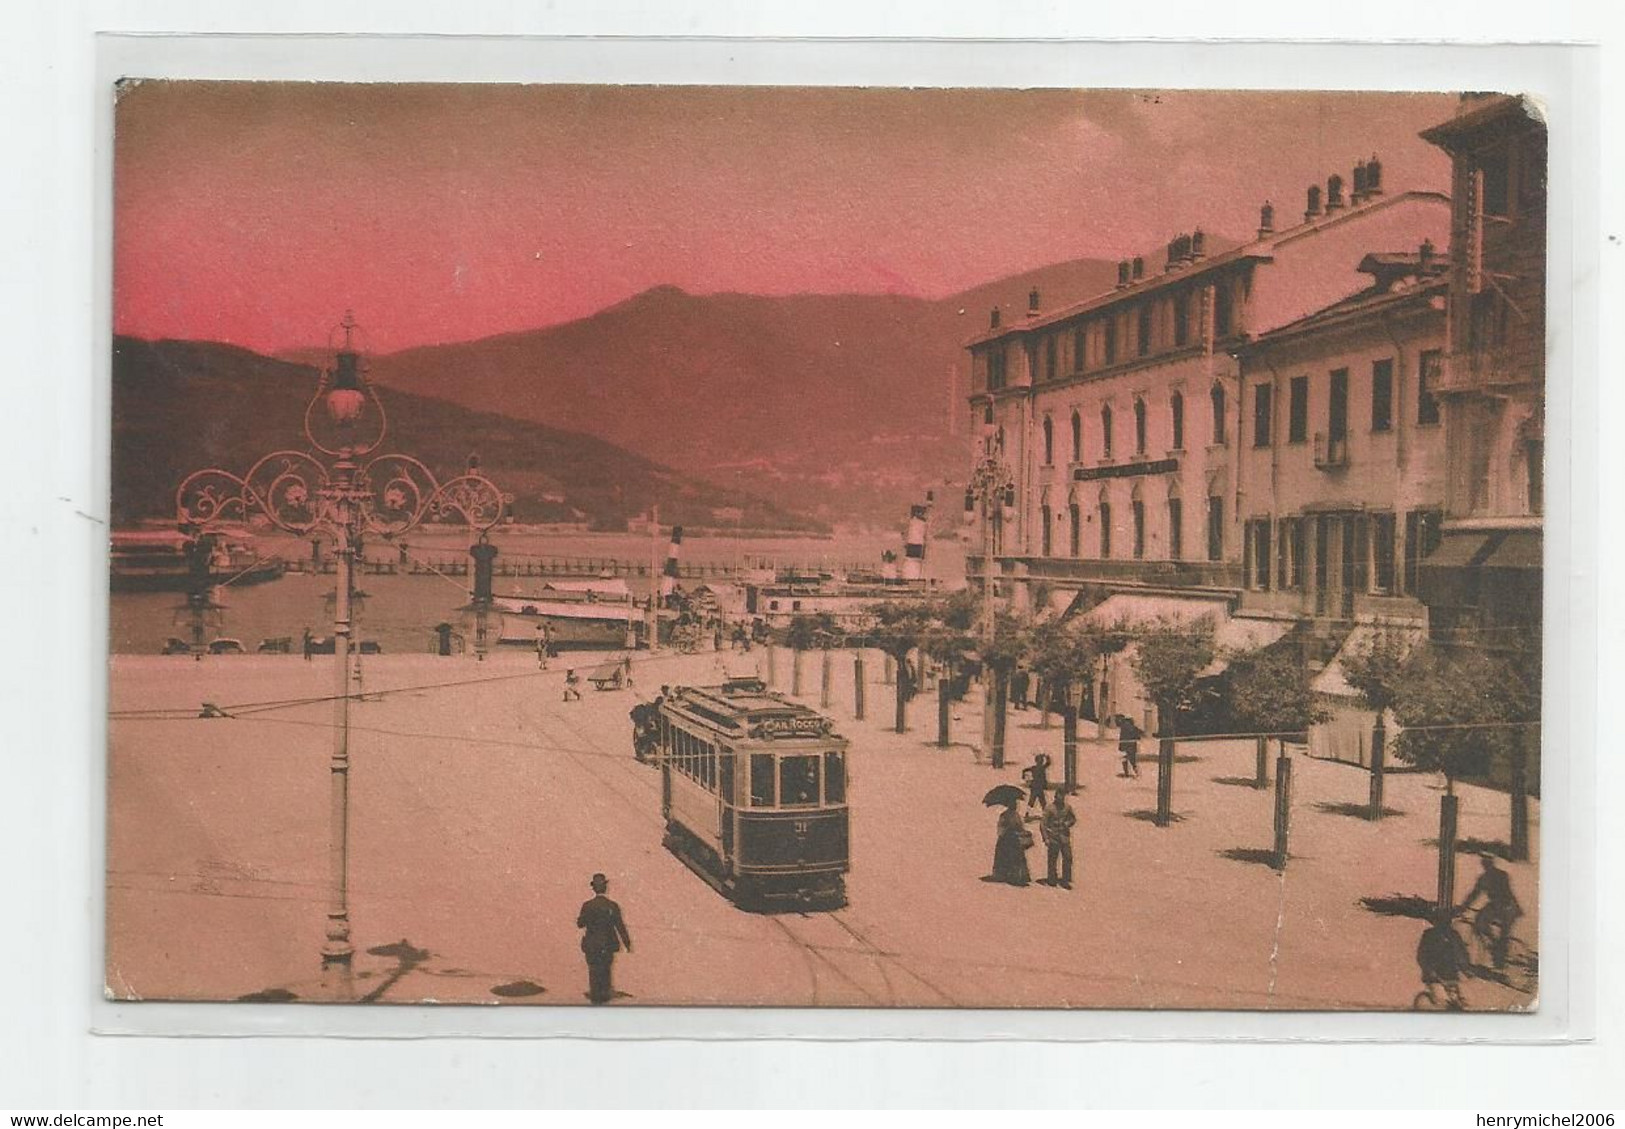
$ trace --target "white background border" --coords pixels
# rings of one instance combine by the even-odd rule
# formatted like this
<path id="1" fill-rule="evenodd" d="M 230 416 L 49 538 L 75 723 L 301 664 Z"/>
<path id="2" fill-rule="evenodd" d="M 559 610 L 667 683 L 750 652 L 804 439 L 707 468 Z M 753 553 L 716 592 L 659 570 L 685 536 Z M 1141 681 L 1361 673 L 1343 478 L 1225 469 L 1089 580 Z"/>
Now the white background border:
<path id="1" fill-rule="evenodd" d="M 1605 1086 L 1621 1093 L 1602 1056 L 1620 1057 L 1620 975 L 1600 969 L 1599 1046 L 1511 1047 L 953 1043 L 652 1043 L 319 1039 L 162 1039 L 90 1035 L 90 1028 L 153 1027 L 158 1011 L 101 1004 L 89 992 L 99 973 L 101 798 L 108 346 L 106 149 L 111 93 L 96 69 L 96 30 L 139 30 L 922 35 L 1238 34 L 1589 37 L 1559 6 L 1510 12 L 1510 5 L 1460 5 L 1327 7 L 1337 26 L 1316 26 L 1317 14 L 1256 6 L 1271 24 L 1250 29 L 1219 5 L 1190 5 L 1190 18 L 1148 29 L 1093 11 L 1087 21 L 1045 8 L 893 7 L 880 13 L 845 4 L 753 9 L 632 6 L 520 22 L 508 6 L 397 4 L 368 6 L 288 5 L 245 22 L 220 6 L 87 4 L 29 17 L 0 51 L 6 153 L 22 176 L 0 181 L 6 241 L 0 296 L 14 366 L 0 520 L 13 632 L 0 692 L 10 770 L 3 811 L 8 998 L 0 1020 L 0 1109 L 31 1101 L 60 1107 L 284 1104 L 821 1103 L 1358 1104 L 1595 1105 Z M 1577 81 L 1559 82 L 1552 52 L 1312 46 L 1217 51 L 1190 44 L 794 44 L 293 40 L 133 41 L 104 41 L 103 65 L 134 49 L 198 76 L 254 73 L 290 77 L 876 83 L 907 84 L 1521 88 L 1549 90 L 1553 105 L 1552 400 L 1548 592 L 1548 755 L 1570 778 L 1546 781 L 1548 829 L 1564 795 L 1621 795 L 1619 769 L 1594 757 L 1591 675 L 1596 571 L 1615 530 L 1593 524 L 1596 481 L 1617 481 L 1597 460 L 1594 421 L 1617 417 L 1617 392 L 1593 383 L 1597 267 L 1614 274 L 1618 243 L 1603 257 L 1595 212 L 1595 51 L 1562 60 Z M 397 1036 L 456 1030 L 620 1030 L 626 1035 L 794 1032 L 846 1039 L 871 1035 L 1078 1037 L 1396 1037 L 1382 1026 L 1414 1017 L 1040 1014 L 654 1012 L 561 1013 L 554 1009 L 455 1011 L 380 1009 L 357 1014 Z M 1552 948 L 1557 922 L 1590 900 L 1559 895 L 1593 889 L 1592 850 L 1582 841 L 1567 857 L 1549 829 L 1544 849 L 1543 960 L 1548 989 L 1539 1020 L 1471 1019 L 1476 1040 L 1590 1032 L 1595 925 L 1582 913 L 1566 970 Z M 342 1029 L 349 1017 L 334 1009 L 256 1009 L 252 1019 L 277 1031 Z M 167 1007 L 189 1029 L 243 1029 L 235 1008 Z M 1561 544 L 1564 453 L 1571 457 L 1575 538 Z M 1620 833 L 1605 825 L 1600 858 L 1617 886 Z M 1603 937 L 1620 937 L 1617 897 L 1599 903 Z M 594 1064 L 639 1081 L 599 1088 Z M 1612 639 L 1617 602 L 1608 594 L 1601 635 Z M 1592 823 L 1585 803 L 1567 814 L 1581 832 Z M 1579 371 L 1570 399 L 1559 374 Z"/>

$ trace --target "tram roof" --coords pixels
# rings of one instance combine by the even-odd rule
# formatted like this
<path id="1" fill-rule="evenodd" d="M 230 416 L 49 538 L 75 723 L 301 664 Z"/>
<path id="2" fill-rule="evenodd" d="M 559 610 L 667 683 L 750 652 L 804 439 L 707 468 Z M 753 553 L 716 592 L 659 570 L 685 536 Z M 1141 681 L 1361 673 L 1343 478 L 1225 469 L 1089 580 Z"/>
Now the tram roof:
<path id="1" fill-rule="evenodd" d="M 829 719 L 810 707 L 788 700 L 778 693 L 768 690 L 758 679 L 737 679 L 719 686 L 677 687 L 667 704 L 721 728 L 748 730 L 768 721 L 809 719 L 823 722 L 823 732 L 833 732 L 833 726 Z"/>

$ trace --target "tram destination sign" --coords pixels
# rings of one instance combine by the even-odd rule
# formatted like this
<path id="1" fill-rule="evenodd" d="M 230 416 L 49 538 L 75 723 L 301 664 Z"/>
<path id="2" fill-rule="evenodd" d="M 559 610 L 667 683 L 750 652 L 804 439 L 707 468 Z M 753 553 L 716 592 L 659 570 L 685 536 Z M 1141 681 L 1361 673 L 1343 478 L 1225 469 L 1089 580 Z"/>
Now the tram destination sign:
<path id="1" fill-rule="evenodd" d="M 806 736 L 821 736 L 830 732 L 831 724 L 829 719 L 817 715 L 811 716 L 765 718 L 750 728 L 751 736 L 769 738 Z"/>
<path id="2" fill-rule="evenodd" d="M 1179 469 L 1179 460 L 1174 457 L 1160 460 L 1134 462 L 1087 468 L 1076 468 L 1073 473 L 1074 481 L 1087 481 L 1101 479 L 1141 476 L 1175 472 Z"/>

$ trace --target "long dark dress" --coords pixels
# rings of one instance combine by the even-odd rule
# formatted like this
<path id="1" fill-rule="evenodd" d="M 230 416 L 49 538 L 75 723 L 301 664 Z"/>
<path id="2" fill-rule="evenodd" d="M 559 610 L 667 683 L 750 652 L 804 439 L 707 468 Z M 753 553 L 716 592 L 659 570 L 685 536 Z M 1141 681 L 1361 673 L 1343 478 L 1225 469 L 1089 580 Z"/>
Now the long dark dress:
<path id="1" fill-rule="evenodd" d="M 991 878 L 995 880 L 1018 886 L 1027 886 L 1031 880 L 1023 842 L 1025 831 L 1022 819 L 1014 806 L 1005 808 L 1000 816 Z"/>

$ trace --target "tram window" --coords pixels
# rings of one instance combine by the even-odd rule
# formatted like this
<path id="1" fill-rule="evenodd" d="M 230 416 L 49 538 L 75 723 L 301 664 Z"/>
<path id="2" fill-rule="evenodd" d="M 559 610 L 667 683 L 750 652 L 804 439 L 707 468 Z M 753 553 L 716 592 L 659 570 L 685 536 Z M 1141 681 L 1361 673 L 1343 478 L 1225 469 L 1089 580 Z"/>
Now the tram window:
<path id="1" fill-rule="evenodd" d="M 750 787 L 751 791 L 751 807 L 773 807 L 775 802 L 775 790 L 774 757 L 770 754 L 752 754 Z"/>
<path id="2" fill-rule="evenodd" d="M 843 754 L 837 750 L 824 753 L 825 799 L 829 803 L 845 803 L 845 779 Z"/>
<path id="3" fill-rule="evenodd" d="M 815 756 L 787 756 L 780 759 L 781 795 L 781 806 L 815 806 L 820 802 L 819 783 L 819 759 Z"/>
<path id="4" fill-rule="evenodd" d="M 734 758 L 725 750 L 718 750 L 718 790 L 725 803 L 732 805 L 735 799 L 734 786 Z"/>
<path id="5" fill-rule="evenodd" d="M 715 790 L 716 778 L 716 751 L 714 746 L 708 743 L 703 746 L 703 768 L 704 782 L 709 789 Z"/>

